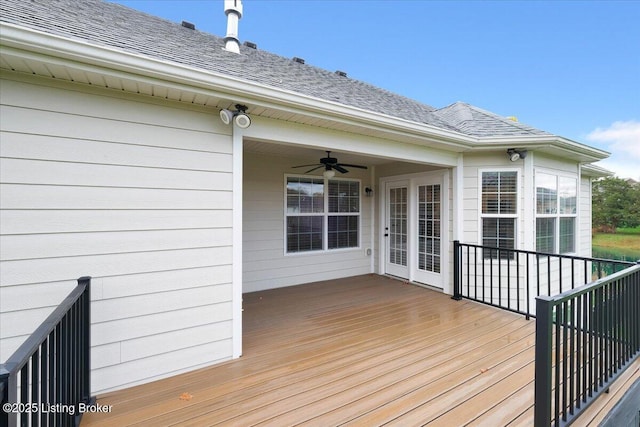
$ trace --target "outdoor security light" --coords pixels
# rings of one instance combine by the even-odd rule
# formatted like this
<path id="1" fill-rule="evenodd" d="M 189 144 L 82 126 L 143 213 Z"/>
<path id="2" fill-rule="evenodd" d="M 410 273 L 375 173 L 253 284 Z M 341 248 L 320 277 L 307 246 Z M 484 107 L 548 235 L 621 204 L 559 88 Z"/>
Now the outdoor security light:
<path id="1" fill-rule="evenodd" d="M 227 109 L 220 110 L 220 119 L 225 125 L 229 125 L 231 123 L 232 119 L 238 127 L 242 129 L 246 129 L 251 125 L 251 121 L 250 117 L 246 113 L 247 107 L 243 105 L 236 104 L 236 111 L 232 111 Z"/>
<path id="2" fill-rule="evenodd" d="M 229 125 L 234 116 L 233 112 L 229 110 L 224 109 L 220 111 L 220 118 L 222 122 L 226 125 Z"/>
<path id="3" fill-rule="evenodd" d="M 524 159 L 525 158 L 527 154 L 527 150 L 509 149 L 507 150 L 507 154 L 509 157 L 510 161 L 514 162 L 520 159 Z"/>

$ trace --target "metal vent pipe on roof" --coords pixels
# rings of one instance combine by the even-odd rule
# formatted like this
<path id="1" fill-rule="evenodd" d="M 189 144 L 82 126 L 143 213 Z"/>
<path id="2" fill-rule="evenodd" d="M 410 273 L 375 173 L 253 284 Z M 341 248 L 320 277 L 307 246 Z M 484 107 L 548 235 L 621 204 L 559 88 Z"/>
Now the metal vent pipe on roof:
<path id="1" fill-rule="evenodd" d="M 227 32 L 225 38 L 225 49 L 235 53 L 240 53 L 240 46 L 238 36 L 238 23 L 242 16 L 243 9 L 241 0 L 224 0 L 224 10 L 227 17 Z"/>

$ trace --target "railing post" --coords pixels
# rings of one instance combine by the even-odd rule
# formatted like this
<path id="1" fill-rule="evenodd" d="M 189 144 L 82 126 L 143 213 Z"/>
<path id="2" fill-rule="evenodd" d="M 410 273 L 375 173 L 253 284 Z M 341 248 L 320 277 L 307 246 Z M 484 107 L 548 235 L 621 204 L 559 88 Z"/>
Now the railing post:
<path id="1" fill-rule="evenodd" d="M 5 403 L 8 403 L 9 383 L 9 371 L 2 366 L 0 366 L 0 405 L 4 406 Z M 0 426 L 9 426 L 9 413 L 3 409 L 0 412 Z"/>
<path id="2" fill-rule="evenodd" d="M 552 361 L 552 340 L 553 306 L 551 297 L 545 296 L 538 296 L 536 299 L 536 327 L 535 350 L 535 384 L 534 427 L 548 427 L 551 422 Z"/>
<path id="3" fill-rule="evenodd" d="M 85 285 L 86 287 L 81 305 L 82 307 L 82 328 L 81 337 L 84 344 L 81 349 L 82 376 L 83 374 L 80 397 L 82 401 L 88 404 L 92 403 L 96 400 L 91 396 L 91 383 L 90 379 L 91 375 L 91 276 L 85 276 L 78 279 L 78 285 Z"/>
<path id="4" fill-rule="evenodd" d="M 453 251 L 454 259 L 454 278 L 453 295 L 452 299 L 457 300 L 462 300 L 461 285 L 461 271 L 462 267 L 461 262 L 461 248 L 460 243 L 457 239 L 453 241 L 454 247 Z"/>

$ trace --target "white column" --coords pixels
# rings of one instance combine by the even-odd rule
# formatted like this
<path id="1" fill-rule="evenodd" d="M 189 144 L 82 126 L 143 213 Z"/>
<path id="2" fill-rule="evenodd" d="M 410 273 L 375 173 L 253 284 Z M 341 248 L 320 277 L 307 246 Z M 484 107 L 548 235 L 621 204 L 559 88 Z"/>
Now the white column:
<path id="1" fill-rule="evenodd" d="M 232 121 L 233 130 L 232 139 L 233 159 L 232 172 L 233 176 L 232 181 L 232 190 L 233 194 L 232 198 L 233 220 L 232 243 L 233 241 L 232 254 L 232 313 L 233 317 L 232 326 L 232 358 L 239 358 L 242 354 L 242 317 L 243 262 L 243 168 L 243 130 Z"/>

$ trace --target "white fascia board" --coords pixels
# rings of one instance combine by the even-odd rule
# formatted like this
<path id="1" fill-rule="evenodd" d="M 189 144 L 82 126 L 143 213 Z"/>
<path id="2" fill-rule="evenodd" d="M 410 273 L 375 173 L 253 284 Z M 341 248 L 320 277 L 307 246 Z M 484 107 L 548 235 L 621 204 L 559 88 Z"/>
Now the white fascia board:
<path id="1" fill-rule="evenodd" d="M 581 174 L 584 176 L 588 176 L 593 178 L 597 178 L 614 176 L 616 174 L 609 170 L 594 164 L 583 164 L 580 166 L 581 170 Z"/>
<path id="2" fill-rule="evenodd" d="M 478 138 L 478 144 L 471 147 L 471 151 L 491 151 L 499 149 L 520 148 L 533 150 L 535 149 L 552 148 L 566 152 L 569 157 L 574 156 L 578 154 L 586 157 L 593 161 L 603 160 L 609 157 L 610 153 L 604 150 L 589 146 L 561 137 L 554 135 L 531 135 L 527 136 L 514 136 L 496 137 Z"/>

